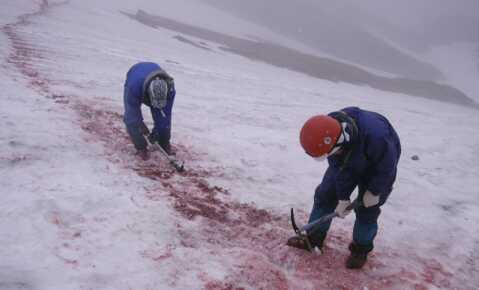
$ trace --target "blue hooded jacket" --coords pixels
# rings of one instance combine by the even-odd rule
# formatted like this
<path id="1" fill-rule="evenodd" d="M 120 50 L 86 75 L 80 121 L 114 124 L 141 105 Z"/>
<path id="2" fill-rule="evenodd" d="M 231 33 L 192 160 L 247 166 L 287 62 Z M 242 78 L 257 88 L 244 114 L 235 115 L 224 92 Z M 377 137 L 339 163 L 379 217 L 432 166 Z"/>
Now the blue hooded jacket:
<path id="1" fill-rule="evenodd" d="M 329 166 L 324 176 L 319 188 L 320 192 L 336 192 L 338 200 L 345 200 L 349 199 L 355 187 L 359 185 L 377 195 L 388 195 L 391 191 L 396 178 L 397 171 L 397 167 L 401 152 L 401 147 L 399 137 L 387 119 L 383 116 L 377 113 L 360 109 L 356 107 L 349 107 L 338 112 L 334 112 L 328 115 L 337 118 L 341 115 L 346 116 L 350 121 L 351 128 L 356 128 L 348 148 L 341 153 L 330 156 L 328 159 Z"/>
<path id="2" fill-rule="evenodd" d="M 150 62 L 140 62 L 131 67 L 127 74 L 124 86 L 124 121 L 128 132 L 136 148 L 140 150 L 144 149 L 148 146 L 146 140 L 142 134 L 140 128 L 144 125 L 141 109 L 142 104 L 149 106 L 154 122 L 154 127 L 152 133 L 155 138 L 161 142 L 169 142 L 171 131 L 171 120 L 173 103 L 176 93 L 173 78 L 166 73 L 158 64 Z M 166 107 L 161 110 L 156 108 L 151 107 L 149 98 L 147 94 L 147 89 L 150 81 L 157 77 L 167 80 L 168 86 L 168 94 Z"/>

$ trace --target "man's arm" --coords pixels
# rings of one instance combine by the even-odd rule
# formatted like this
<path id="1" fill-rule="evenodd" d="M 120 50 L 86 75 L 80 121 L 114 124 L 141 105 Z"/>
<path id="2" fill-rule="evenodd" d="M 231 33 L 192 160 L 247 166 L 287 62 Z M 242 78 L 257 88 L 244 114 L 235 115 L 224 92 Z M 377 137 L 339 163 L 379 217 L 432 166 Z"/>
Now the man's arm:
<path id="1" fill-rule="evenodd" d="M 147 147 L 147 142 L 143 134 L 143 132 L 146 127 L 143 122 L 142 112 L 141 111 L 141 102 L 140 98 L 135 98 L 131 96 L 127 87 L 125 87 L 124 94 L 124 106 L 125 110 L 124 115 L 124 122 L 126 126 L 129 135 L 137 150 L 145 150 Z"/>

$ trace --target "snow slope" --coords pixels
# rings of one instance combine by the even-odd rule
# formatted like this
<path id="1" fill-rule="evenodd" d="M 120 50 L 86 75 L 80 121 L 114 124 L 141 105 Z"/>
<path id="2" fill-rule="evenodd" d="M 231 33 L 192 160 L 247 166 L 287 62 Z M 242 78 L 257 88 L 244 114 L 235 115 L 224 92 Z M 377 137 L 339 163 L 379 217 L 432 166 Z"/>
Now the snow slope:
<path id="1" fill-rule="evenodd" d="M 247 59 L 219 49 L 217 44 L 180 35 L 173 31 L 145 26 L 122 13 L 141 9 L 233 35 L 265 38 L 269 32 L 247 23 L 228 24 L 228 17 L 192 1 L 178 1 L 169 9 L 157 1 L 7 1 L 2 2 L 0 45 L 2 56 L 0 84 L 0 133 L 0 289 L 379 289 L 476 289 L 478 285 L 479 220 L 477 195 L 479 158 L 479 117 L 476 110 L 420 98 L 383 92 L 365 87 L 329 82 Z M 301 151 L 298 141 L 299 128 L 308 117 L 351 105 L 376 110 L 388 116 L 402 137 L 403 153 L 397 185 L 389 203 L 384 208 L 375 253 L 363 271 L 347 271 L 343 266 L 351 233 L 352 217 L 335 222 L 322 258 L 284 247 L 285 240 L 291 233 L 288 218 L 290 206 L 300 210 L 300 218 L 304 221 L 312 204 L 314 188 L 320 182 L 325 166 L 312 161 Z M 174 76 L 178 91 L 174 112 L 173 142 L 180 158 L 186 161 L 187 173 L 175 174 L 158 154 L 148 162 L 137 160 L 122 125 L 122 86 L 126 70 L 139 60 L 157 61 Z M 193 21 L 190 11 L 201 11 Z M 420 161 L 410 160 L 411 155 L 419 155 Z"/>

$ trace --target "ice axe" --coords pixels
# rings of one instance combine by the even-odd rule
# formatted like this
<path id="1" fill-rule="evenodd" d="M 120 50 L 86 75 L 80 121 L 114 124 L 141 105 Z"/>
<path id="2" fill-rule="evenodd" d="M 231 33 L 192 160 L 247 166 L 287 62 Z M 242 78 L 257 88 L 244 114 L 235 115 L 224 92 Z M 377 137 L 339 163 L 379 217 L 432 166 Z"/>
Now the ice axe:
<path id="1" fill-rule="evenodd" d="M 143 134 L 150 145 L 155 148 L 162 153 L 163 156 L 168 160 L 170 165 L 174 167 L 178 172 L 183 172 L 184 170 L 184 162 L 180 162 L 172 156 L 167 153 L 158 143 L 154 142 L 153 143 L 147 135 L 149 133 L 148 129 L 145 129 Z"/>
<path id="2" fill-rule="evenodd" d="M 302 238 L 306 243 L 310 251 L 312 250 L 311 244 L 309 240 L 308 235 L 312 235 L 319 230 L 320 225 L 324 224 L 324 223 L 328 222 L 334 218 L 339 216 L 339 214 L 335 212 L 325 215 L 320 218 L 305 225 L 301 227 L 298 227 L 295 221 L 294 211 L 291 207 L 291 220 L 292 226 L 294 230 L 298 237 Z M 345 209 L 349 211 L 359 208 L 362 204 L 357 198 Z"/>
<path id="3" fill-rule="evenodd" d="M 183 172 L 184 170 L 184 162 L 180 162 L 172 156 L 167 153 L 158 143 L 151 143 L 150 141 L 151 146 L 152 146 L 160 151 L 164 157 L 168 159 L 170 165 L 174 167 L 178 172 Z"/>

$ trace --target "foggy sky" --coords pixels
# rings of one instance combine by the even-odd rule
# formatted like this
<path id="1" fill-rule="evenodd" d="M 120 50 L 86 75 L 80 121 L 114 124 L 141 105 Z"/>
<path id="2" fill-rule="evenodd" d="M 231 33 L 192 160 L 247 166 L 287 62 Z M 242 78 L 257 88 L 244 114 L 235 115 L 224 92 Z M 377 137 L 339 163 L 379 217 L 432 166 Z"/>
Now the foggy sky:
<path id="1" fill-rule="evenodd" d="M 396 75 L 422 80 L 443 80 L 443 74 L 430 64 L 423 62 L 406 51 L 420 54 L 425 53 L 433 46 L 450 44 L 456 42 L 479 42 L 479 0 L 366 0 L 362 1 L 348 0 L 327 1 L 323 0 L 203 0 L 209 4 L 246 19 L 267 27 L 276 32 L 300 41 L 317 50 L 351 62 Z"/>
<path id="2" fill-rule="evenodd" d="M 418 41 L 422 41 L 421 45 L 428 47 L 435 45 L 449 44 L 455 42 L 462 42 L 479 41 L 479 0 L 403 0 L 399 1 L 393 0 L 368 0 L 366 1 L 361 1 L 359 6 L 357 3 L 356 6 L 377 17 L 381 18 L 394 26 L 404 34 L 410 34 L 411 38 L 403 36 L 402 40 L 414 47 L 414 42 Z M 391 34 L 396 38 L 395 31 L 384 31 Z M 350 4 L 356 1 L 349 0 Z M 317 4 L 318 2 L 308 0 Z"/>
<path id="3" fill-rule="evenodd" d="M 411 38 L 402 39 L 409 42 L 417 41 L 418 37 L 423 38 L 421 45 L 448 44 L 455 41 L 479 41 L 479 0 L 365 0 L 361 1 L 353 0 L 339 0 L 335 1 L 317 0 L 297 0 L 293 1 L 277 0 L 203 0 L 228 9 L 233 12 L 258 10 L 263 13 L 263 17 L 268 18 L 270 14 L 285 15 L 284 22 L 290 22 L 288 18 L 311 17 L 315 14 L 319 17 L 324 13 L 335 13 L 338 18 L 349 17 L 351 23 L 362 25 L 372 25 L 381 23 L 392 29 L 387 31 L 394 39 L 398 33 L 411 33 Z"/>
<path id="4" fill-rule="evenodd" d="M 422 26 L 430 27 L 432 23 L 443 22 L 454 19 L 458 26 L 467 30 L 475 30 L 477 35 L 479 32 L 479 27 L 469 27 L 470 21 L 474 19 L 477 25 L 479 16 L 479 1 L 475 0 L 403 0 L 399 1 L 393 0 L 369 0 L 365 1 L 361 1 L 361 7 L 377 15 L 382 15 L 390 20 L 393 24 L 411 29 L 418 28 Z"/>

